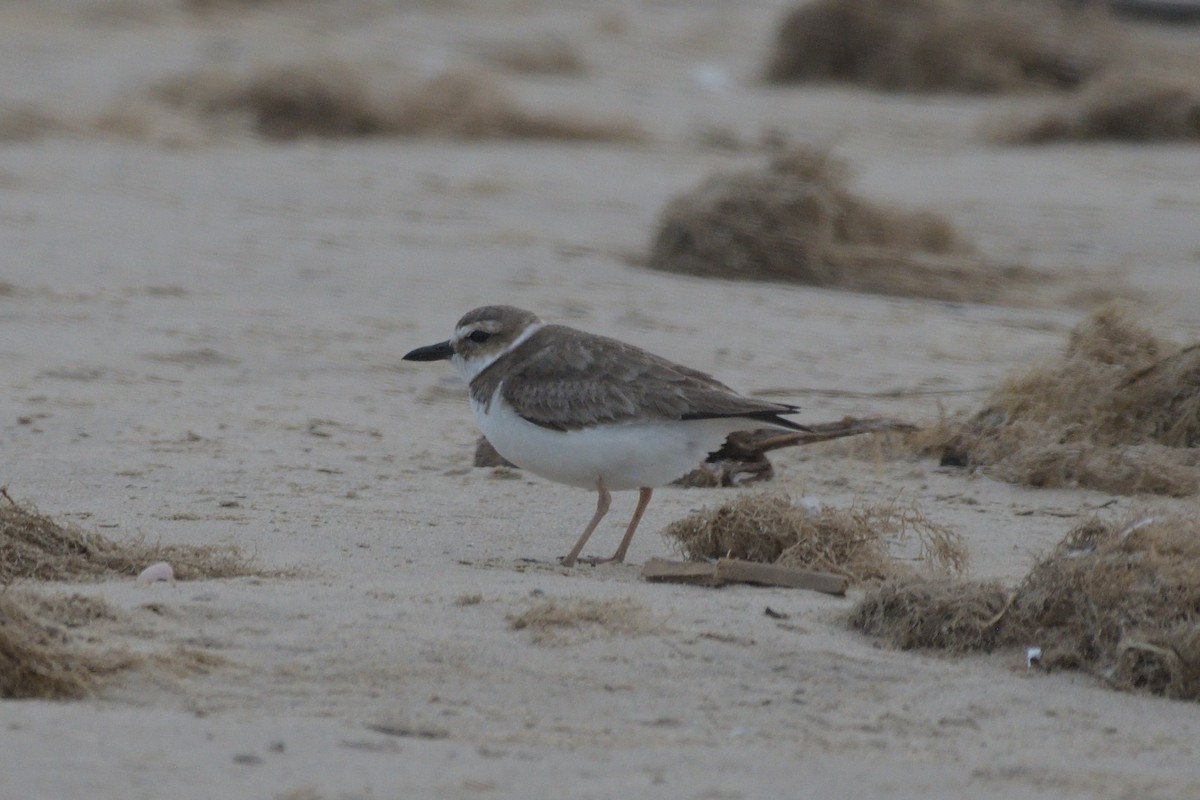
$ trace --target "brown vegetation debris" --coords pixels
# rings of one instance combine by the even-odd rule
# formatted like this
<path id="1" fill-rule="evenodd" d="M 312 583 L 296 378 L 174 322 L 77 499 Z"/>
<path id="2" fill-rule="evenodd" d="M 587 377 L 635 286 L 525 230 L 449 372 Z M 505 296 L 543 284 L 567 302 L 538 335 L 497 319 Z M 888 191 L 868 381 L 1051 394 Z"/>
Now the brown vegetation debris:
<path id="1" fill-rule="evenodd" d="M 1193 0 L 1107 0 L 1107 4 L 1111 11 L 1120 16 L 1171 23 L 1189 23 L 1200 20 L 1200 5 Z"/>
<path id="2" fill-rule="evenodd" d="M 1114 37 L 1103 14 L 1064 10 L 1059 4 L 1037 0 L 820 0 L 797 7 L 782 20 L 765 72 L 767 82 L 843 81 L 886 91 L 993 93 L 1017 91 L 1039 87 L 1072 88 L 1083 83 L 1109 63 L 1114 54 Z"/>
<path id="3" fill-rule="evenodd" d="M 867 634 L 881 636 L 890 645 L 899 649 L 932 648 L 954 651 L 991 650 L 996 646 L 998 638 L 998 622 L 1011 601 L 1008 593 L 999 583 L 973 582 L 940 576 L 930 577 L 910 575 L 884 581 L 870 588 L 852 612 L 850 626 Z"/>
<path id="4" fill-rule="evenodd" d="M 33 509 L 12 501 L 5 492 L 0 491 L 0 582 L 7 583 L 16 579 L 53 580 L 86 580 L 120 575 L 135 577 L 148 565 L 158 561 L 169 561 L 180 580 L 229 577 L 261 573 L 235 547 L 223 546 L 152 545 L 139 540 L 117 543 L 97 534 L 59 523 Z"/>
<path id="5" fill-rule="evenodd" d="M 1000 141 L 1017 144 L 1039 144 L 1057 141 L 1095 141 L 1102 140 L 1135 142 L 1200 140 L 1200 83 L 1193 79 L 1132 76 L 1115 76 L 1097 82 L 1066 105 L 1058 104 L 1048 109 L 1035 119 L 1018 123 L 1005 123 L 994 136 Z"/>
<path id="6" fill-rule="evenodd" d="M 628 121 L 604 121 L 535 113 L 520 109 L 505 89 L 481 71 L 450 71 L 420 83 L 393 79 L 385 91 L 364 70 L 340 63 L 276 68 L 240 75 L 224 72 L 205 72 L 184 76 L 160 85 L 156 93 L 163 101 L 218 124 L 247 124 L 253 132 L 269 140 L 288 140 L 305 137 L 342 138 L 394 136 L 434 136 L 463 139 L 514 138 L 624 142 L 643 141 L 644 135 Z"/>
<path id="7" fill-rule="evenodd" d="M 730 433 L 721 448 L 709 454 L 699 467 L 674 481 L 672 485 L 690 488 L 736 487 L 755 482 L 770 481 L 774 476 L 774 469 L 766 453 L 777 449 L 858 436 L 863 434 L 910 433 L 917 431 L 917 426 L 899 420 L 879 417 L 859 417 L 846 416 L 839 420 L 826 423 L 806 423 L 808 430 L 795 432 L 766 428 Z"/>
<path id="8" fill-rule="evenodd" d="M 1177 496 L 1200 493 L 1200 342 L 1183 347 L 1159 338 L 1130 318 L 1121 306 L 1107 305 L 1071 331 L 1064 355 L 1009 378 L 989 399 L 984 408 L 968 418 L 952 417 L 914 438 L 918 448 L 940 455 L 942 463 L 983 469 L 993 476 L 1010 482 L 1042 487 L 1081 486 L 1125 495 L 1140 492 Z"/>
<path id="9" fill-rule="evenodd" d="M 1094 518 L 1073 529 L 1009 594 L 992 584 L 912 580 L 884 583 L 869 590 L 849 621 L 853 627 L 879 635 L 898 647 L 988 651 L 1001 646 L 1041 647 L 1043 668 L 1084 669 L 1119 689 L 1144 691 L 1179 699 L 1200 700 L 1200 525 L 1194 517 L 1164 513 L 1146 513 L 1113 523 Z"/>
<path id="10" fill-rule="evenodd" d="M 715 278 L 782 281 L 854 291 L 955 301 L 993 301 L 1035 278 L 1031 270 L 983 264 L 970 256 L 949 221 L 933 213 L 896 210 L 861 198 L 848 190 L 846 165 L 820 151 L 801 147 L 773 160 L 766 169 L 714 175 L 690 191 L 673 198 L 662 213 L 646 264 L 653 269 Z"/>
<path id="11" fill-rule="evenodd" d="M 72 632 L 62 629 L 80 627 L 92 619 L 110 617 L 112 613 L 102 601 L 82 596 L 41 598 L 20 596 L 7 592 L 0 592 L 0 699 L 38 698 L 43 699 L 60 699 L 80 697 L 96 686 L 101 678 L 133 664 L 133 656 L 112 653 L 96 653 L 80 646 Z"/>
<path id="12" fill-rule="evenodd" d="M 71 629 L 82 628 L 98 620 L 117 620 L 116 612 L 101 598 L 74 593 L 72 594 L 30 595 L 29 599 L 38 616 L 51 620 L 58 624 Z"/>
<path id="13" fill-rule="evenodd" d="M 0 142 L 30 142 L 51 134 L 67 131 L 70 126 L 60 119 L 32 104 L 24 104 L 9 108 L 0 108 Z"/>
<path id="14" fill-rule="evenodd" d="M 693 560 L 732 558 L 844 575 L 855 583 L 909 573 L 910 569 L 891 555 L 891 543 L 913 533 L 918 540 L 921 558 L 942 571 L 961 571 L 967 563 L 967 551 L 958 534 L 931 522 L 917 510 L 891 504 L 808 510 L 794 504 L 785 494 L 759 493 L 742 495 L 714 509 L 703 509 L 669 525 L 663 535 L 677 541 L 685 556 Z"/>
<path id="15" fill-rule="evenodd" d="M 583 638 L 593 638 L 597 635 L 643 635 L 660 627 L 660 623 L 640 604 L 629 598 L 621 598 L 600 600 L 573 598 L 567 600 L 541 599 L 522 613 L 508 616 L 509 628 L 515 631 L 529 631 L 534 644 L 563 644 L 570 640 L 570 634 L 584 632 Z"/>
<path id="16" fill-rule="evenodd" d="M 717 450 L 708 454 L 705 460 L 695 469 L 672 482 L 673 485 L 689 488 L 735 487 L 754 482 L 772 481 L 775 469 L 765 453 L 771 449 L 776 449 L 772 445 L 781 439 L 794 440 L 794 434 L 766 428 L 755 430 L 737 431 L 728 435 L 724 444 Z M 803 442 L 792 440 L 790 444 L 799 444 Z"/>
<path id="17" fill-rule="evenodd" d="M 488 45 L 484 49 L 484 57 L 489 61 L 514 73 L 563 76 L 579 76 L 587 73 L 587 65 L 576 47 L 564 39 L 552 35 L 529 40 Z"/>

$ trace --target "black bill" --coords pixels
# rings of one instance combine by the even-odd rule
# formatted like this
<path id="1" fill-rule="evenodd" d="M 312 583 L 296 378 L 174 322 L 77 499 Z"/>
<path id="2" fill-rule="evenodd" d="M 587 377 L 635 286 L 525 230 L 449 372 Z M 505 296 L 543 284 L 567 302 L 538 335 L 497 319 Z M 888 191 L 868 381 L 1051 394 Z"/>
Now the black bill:
<path id="1" fill-rule="evenodd" d="M 415 349 L 403 356 L 403 360 L 418 361 L 433 361 L 450 359 L 454 354 L 454 350 L 449 340 L 436 344 L 422 347 Z"/>

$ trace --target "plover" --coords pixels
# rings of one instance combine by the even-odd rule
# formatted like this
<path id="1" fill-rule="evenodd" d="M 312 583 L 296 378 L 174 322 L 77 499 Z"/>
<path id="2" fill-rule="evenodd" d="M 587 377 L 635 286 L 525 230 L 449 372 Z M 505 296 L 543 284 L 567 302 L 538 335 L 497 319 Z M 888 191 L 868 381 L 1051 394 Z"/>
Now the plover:
<path id="1" fill-rule="evenodd" d="M 623 342 L 560 325 L 546 324 L 533 313 L 509 305 L 479 307 L 460 318 L 450 340 L 412 350 L 402 358 L 412 361 L 450 360 L 469 386 L 470 403 L 483 434 L 504 458 L 530 472 L 559 483 L 595 490 L 599 494 L 595 513 L 562 563 L 571 567 L 609 508 L 611 491 L 640 489 L 639 501 L 615 555 L 592 563 L 622 562 L 655 487 L 666 485 L 694 469 L 734 431 L 767 426 L 800 431 L 810 430 L 782 416 L 798 412 L 798 407 L 745 397 L 704 373 L 685 367 Z"/>

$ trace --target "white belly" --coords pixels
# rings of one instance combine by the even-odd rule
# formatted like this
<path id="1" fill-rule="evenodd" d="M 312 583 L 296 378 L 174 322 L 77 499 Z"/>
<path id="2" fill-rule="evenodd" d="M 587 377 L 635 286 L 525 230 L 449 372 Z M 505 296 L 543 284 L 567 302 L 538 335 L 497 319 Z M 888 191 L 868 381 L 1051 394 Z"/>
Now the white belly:
<path id="1" fill-rule="evenodd" d="M 522 419 L 497 396 L 485 415 L 480 405 L 472 401 L 479 427 L 500 455 L 525 470 L 560 483 L 594 489 L 600 479 L 608 490 L 623 490 L 666 485 L 696 468 L 710 452 L 719 449 L 729 432 L 756 427 L 754 422 L 734 419 L 699 420 L 680 422 L 625 423 L 565 432 L 541 427 Z"/>

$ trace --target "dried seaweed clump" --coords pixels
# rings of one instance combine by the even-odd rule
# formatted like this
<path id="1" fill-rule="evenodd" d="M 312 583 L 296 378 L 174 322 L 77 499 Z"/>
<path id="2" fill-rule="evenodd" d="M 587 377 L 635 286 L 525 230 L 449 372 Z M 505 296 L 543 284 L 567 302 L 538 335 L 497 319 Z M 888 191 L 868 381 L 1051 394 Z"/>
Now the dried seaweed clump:
<path id="1" fill-rule="evenodd" d="M 593 638 L 597 635 L 643 635 L 661 626 L 644 607 L 629 598 L 601 600 L 574 598 L 562 601 L 550 599 L 540 601 L 521 613 L 508 617 L 510 629 L 518 631 L 529 631 L 535 644 L 563 644 L 573 640 Z"/>
<path id="2" fill-rule="evenodd" d="M 911 575 L 884 581 L 868 589 L 864 597 L 853 610 L 850 622 L 851 627 L 871 635 L 881 636 L 892 646 L 901 649 L 928 648 L 956 652 L 992 650 L 999 642 L 999 621 L 1010 604 L 1010 594 L 998 583 L 964 581 L 948 577 L 930 577 Z"/>
<path id="3" fill-rule="evenodd" d="M 766 169 L 713 175 L 696 188 L 672 199 L 661 215 L 646 265 L 654 269 L 713 278 L 782 281 L 854 291 L 955 301 L 992 301 L 1034 278 L 1031 271 L 972 263 L 949 220 L 932 213 L 896 210 L 861 198 L 848 189 L 845 165 L 821 152 L 801 147 L 773 160 Z"/>
<path id="4" fill-rule="evenodd" d="M 68 628 L 78 627 L 88 619 L 112 615 L 103 601 L 79 596 L 50 598 L 32 598 L 0 591 L 0 699 L 63 699 L 80 697 L 96 686 L 102 677 L 130 666 L 132 657 L 109 653 L 95 653 L 79 645 Z"/>
<path id="5" fill-rule="evenodd" d="M 134 576 L 151 563 L 165 560 L 172 565 L 176 577 L 182 580 L 229 577 L 262 573 L 253 567 L 250 560 L 233 547 L 202 547 L 179 545 L 152 545 L 139 541 L 117 543 L 97 534 L 59 523 L 29 507 L 15 503 L 0 491 L 0 582 L 7 583 L 17 578 L 53 581 L 95 579 L 120 575 Z"/>
<path id="6" fill-rule="evenodd" d="M 340 138 L 424 136 L 463 139 L 514 138 L 640 142 L 644 135 L 629 122 L 580 119 L 564 116 L 538 114 L 521 109 L 501 86 L 482 72 L 450 71 L 421 83 L 377 79 L 361 69 L 342 64 L 327 64 L 319 66 L 296 66 L 268 69 L 240 75 L 224 72 L 204 72 L 175 79 L 160 86 L 156 92 L 163 101 L 224 127 L 246 125 L 256 134 L 269 140 L 290 140 L 305 137 Z"/>
<path id="7" fill-rule="evenodd" d="M 1200 493 L 1200 342 L 1183 347 L 1158 338 L 1131 319 L 1120 306 L 1110 305 L 1096 312 L 1071 332 L 1064 355 L 1009 379 L 990 398 L 985 408 L 967 419 L 949 419 L 918 439 L 920 447 L 940 455 L 943 463 L 983 468 L 990 474 L 1010 482 L 1042 487 L 1081 486 L 1122 494 L 1142 492 L 1178 496 Z"/>
<path id="8" fill-rule="evenodd" d="M 1101 14 L 1069 13 L 1052 2 L 1010 0 L 817 0 L 794 9 L 783 20 L 765 72 L 767 82 L 841 81 L 887 91 L 927 92 L 946 91 L 986 94 L 1026 90 L 1037 87 L 1076 88 L 1108 64 L 1113 53 L 1113 39 Z"/>
<path id="9" fill-rule="evenodd" d="M 727 557 L 835 573 L 857 582 L 910 573 L 911 569 L 892 556 L 892 545 L 912 534 L 920 546 L 920 558 L 943 571 L 958 571 L 966 566 L 967 550 L 957 534 L 928 520 L 918 510 L 890 505 L 857 506 L 846 509 L 825 508 L 813 511 L 796 505 L 785 495 L 769 493 L 744 494 L 716 508 L 703 509 L 669 525 L 664 535 L 677 541 L 687 558 L 698 560 Z"/>
<path id="10" fill-rule="evenodd" d="M 1041 560 L 1011 593 L 995 585 L 913 579 L 886 582 L 869 590 L 851 616 L 851 625 L 900 647 L 988 651 L 1001 646 L 1041 647 L 1043 667 L 1084 670 L 1120 689 L 1142 691 L 1179 699 L 1200 700 L 1200 524 L 1193 518 L 1168 514 L 1144 514 L 1111 524 L 1094 518 L 1071 531 L 1049 555 Z"/>
<path id="11" fill-rule="evenodd" d="M 1008 125 L 995 136 L 1000 141 L 1019 144 L 1039 144 L 1058 141 L 1115 141 L 1140 142 L 1200 140 L 1200 81 L 1175 78 L 1148 78 L 1134 75 L 1113 77 L 1096 83 L 1066 105 L 1059 104 L 1047 110 L 1034 120 Z"/>

